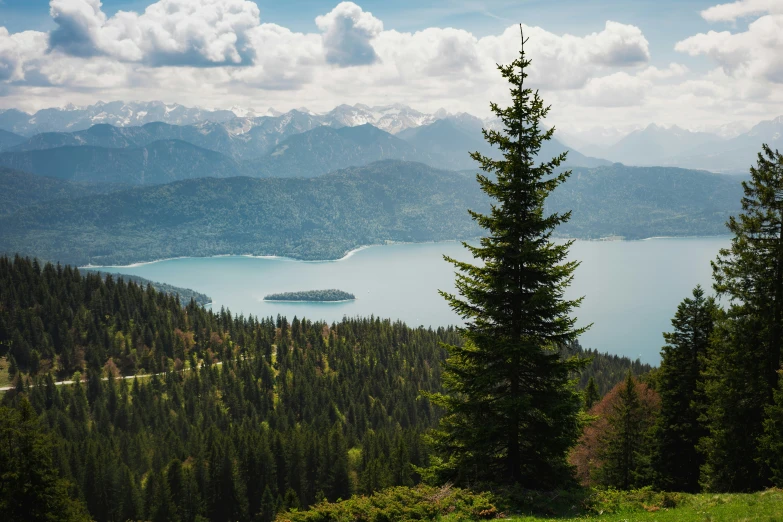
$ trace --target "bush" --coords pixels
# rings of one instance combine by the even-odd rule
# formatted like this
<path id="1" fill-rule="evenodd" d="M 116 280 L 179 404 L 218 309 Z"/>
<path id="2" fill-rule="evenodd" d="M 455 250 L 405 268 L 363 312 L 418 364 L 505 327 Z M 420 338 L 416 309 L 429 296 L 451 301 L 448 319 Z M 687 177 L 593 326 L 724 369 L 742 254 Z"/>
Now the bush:
<path id="1" fill-rule="evenodd" d="M 503 516 L 494 505 L 491 494 L 485 493 L 475 493 L 465 490 L 448 486 L 434 487 L 420 485 L 414 488 L 404 487 L 393 487 L 369 496 L 355 496 L 348 500 L 336 503 L 326 502 L 318 503 L 306 511 L 290 511 L 278 515 L 277 522 L 389 522 L 421 520 L 432 520 L 448 514 L 450 520 L 476 520 L 498 518 Z"/>

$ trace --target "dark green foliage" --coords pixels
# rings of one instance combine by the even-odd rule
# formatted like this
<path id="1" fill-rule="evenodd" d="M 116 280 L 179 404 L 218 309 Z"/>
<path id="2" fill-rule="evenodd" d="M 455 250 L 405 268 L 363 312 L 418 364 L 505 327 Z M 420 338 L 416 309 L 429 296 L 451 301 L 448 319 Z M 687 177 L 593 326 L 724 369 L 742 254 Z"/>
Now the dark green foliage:
<path id="1" fill-rule="evenodd" d="M 595 403 L 599 401 L 601 397 L 598 391 L 598 389 L 594 378 L 591 376 L 588 381 L 588 383 L 584 390 L 584 410 L 590 410 Z"/>
<path id="2" fill-rule="evenodd" d="M 460 297 L 440 292 L 467 324 L 461 331 L 466 343 L 448 346 L 449 355 L 444 374 L 445 394 L 434 396 L 435 402 L 447 411 L 433 435 L 434 444 L 443 459 L 443 474 L 463 483 L 481 480 L 521 484 L 537 488 L 554 488 L 570 477 L 565 455 L 580 434 L 578 415 L 583 402 L 570 381 L 570 375 L 585 365 L 577 358 L 561 358 L 562 347 L 574 341 L 583 330 L 576 328 L 571 312 L 580 303 L 562 297 L 578 263 L 565 261 L 571 242 L 556 244 L 550 240 L 554 228 L 570 218 L 570 213 L 544 214 L 544 202 L 548 194 L 567 179 L 569 173 L 552 174 L 565 159 L 565 153 L 541 164 L 535 159 L 544 142 L 552 138 L 553 129 L 543 132 L 539 125 L 549 111 L 537 93 L 523 86 L 528 63 L 523 50 L 513 64 L 497 67 L 511 85 L 512 106 L 504 109 L 493 103 L 490 108 L 502 121 L 506 132 L 484 131 L 485 139 L 503 153 L 503 160 L 494 160 L 476 152 L 471 155 L 489 175 L 476 176 L 482 190 L 494 201 L 489 215 L 470 211 L 470 215 L 487 234 L 476 247 L 464 244 L 483 265 L 474 265 L 446 258 L 458 268 L 456 284 Z"/>
<path id="3" fill-rule="evenodd" d="M 661 410 L 656 435 L 657 448 L 654 463 L 657 484 L 662 490 L 694 492 L 699 491 L 699 476 L 704 457 L 696 450 L 699 440 L 708 434 L 700 418 L 705 412 L 706 404 L 704 396 L 703 377 L 710 340 L 713 332 L 717 309 L 714 299 L 705 297 L 703 289 L 697 286 L 693 291 L 693 298 L 687 298 L 680 304 L 672 321 L 673 332 L 663 334 L 667 345 L 663 347 L 661 365 L 658 374 L 658 387 L 661 398 Z"/>
<path id="4" fill-rule="evenodd" d="M 53 458 L 55 447 L 52 438 L 43 431 L 35 411 L 27 400 L 20 400 L 17 408 L 0 407 L 0 519 L 10 521 L 53 521 L 73 522 L 90 520 L 83 505 L 78 501 L 71 498 L 72 489 L 71 484 L 61 477 Z"/>
<path id="5" fill-rule="evenodd" d="M 650 403 L 641 399 L 638 390 L 639 386 L 629 370 L 625 382 L 619 386 L 616 397 L 606 416 L 606 430 L 599 434 L 599 450 L 596 455 L 602 465 L 595 471 L 596 478 L 600 484 L 626 490 L 642 487 L 650 484 L 652 477 L 651 463 L 652 447 L 652 430 L 655 424 L 655 412 L 650 409 Z"/>
<path id="6" fill-rule="evenodd" d="M 783 338 L 783 156 L 765 146 L 756 166 L 751 168 L 751 180 L 743 183 L 742 213 L 728 221 L 728 228 L 734 234 L 730 248 L 722 250 L 713 265 L 716 292 L 728 299 L 729 308 L 719 323 L 706 370 L 705 391 L 708 406 L 703 417 L 709 433 L 700 446 L 705 455 L 702 478 L 703 486 L 714 491 L 755 491 L 769 484 L 769 472 L 764 463 L 767 459 L 759 447 L 759 440 L 763 434 L 765 411 L 773 402 L 773 395 L 778 386 Z"/>
<path id="7" fill-rule="evenodd" d="M 783 487 L 783 379 L 780 379 L 778 388 L 775 390 L 773 403 L 766 408 L 766 416 L 764 422 L 764 433 L 760 441 L 760 450 L 762 462 L 769 469 L 771 476 L 771 481 L 774 486 L 779 488 Z"/>
<path id="8" fill-rule="evenodd" d="M 370 493 L 380 487 L 416 484 L 420 479 L 414 469 L 428 463 L 429 451 L 421 442 L 421 433 L 437 423 L 438 413 L 418 391 L 440 391 L 440 366 L 446 354 L 440 343 L 457 344 L 460 340 L 454 329 L 416 329 L 377 319 L 353 319 L 334 324 L 282 318 L 261 320 L 232 316 L 228 311 L 212 312 L 192 303 L 183 308 L 175 298 L 106 277 L 22 259 L 0 258 L 0 328 L 6 348 L 16 353 L 19 340 L 35 346 L 48 346 L 46 360 L 86 361 L 69 367 L 85 369 L 73 375 L 76 384 L 56 387 L 51 373 L 18 380 L 21 387 L 4 395 L 7 405 L 29 400 L 57 442 L 54 460 L 61 473 L 74 484 L 76 498 L 84 499 L 92 515 L 99 520 L 121 521 L 133 519 L 194 521 L 201 517 L 217 521 L 267 519 L 280 507 L 307 506 L 319 499 L 348 499 L 355 490 Z M 106 360 L 111 357 L 121 371 L 163 372 L 143 379 L 114 379 Z M 351 463 L 348 452 L 358 452 L 359 458 Z M 184 369 L 176 360 L 193 362 Z"/>
<path id="9" fill-rule="evenodd" d="M 288 292 L 272 294 L 265 296 L 263 300 L 288 301 L 335 301 L 354 300 L 356 296 L 350 293 L 335 289 L 327 289 L 325 290 L 317 290 L 293 292 Z"/>
<path id="10" fill-rule="evenodd" d="M 629 369 L 634 375 L 646 378 L 653 369 L 649 364 L 643 363 L 638 359 L 632 361 L 627 357 L 614 354 L 602 353 L 594 349 L 585 349 L 577 342 L 570 345 L 566 355 L 574 354 L 588 361 L 586 366 L 573 376 L 578 379 L 577 388 L 585 391 L 591 379 L 595 382 L 599 396 L 603 396 L 624 379 Z"/>

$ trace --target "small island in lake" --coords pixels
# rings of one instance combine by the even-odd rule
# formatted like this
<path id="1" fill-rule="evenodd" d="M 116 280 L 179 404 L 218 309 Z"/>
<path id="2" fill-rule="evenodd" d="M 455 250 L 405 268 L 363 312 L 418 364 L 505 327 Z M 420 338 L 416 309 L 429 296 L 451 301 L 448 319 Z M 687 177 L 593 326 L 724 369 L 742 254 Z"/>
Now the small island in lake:
<path id="1" fill-rule="evenodd" d="M 352 294 L 336 289 L 328 289 L 326 290 L 315 290 L 296 292 L 290 292 L 271 294 L 264 297 L 264 300 L 275 301 L 299 301 L 322 302 L 332 302 L 354 300 L 357 298 Z"/>

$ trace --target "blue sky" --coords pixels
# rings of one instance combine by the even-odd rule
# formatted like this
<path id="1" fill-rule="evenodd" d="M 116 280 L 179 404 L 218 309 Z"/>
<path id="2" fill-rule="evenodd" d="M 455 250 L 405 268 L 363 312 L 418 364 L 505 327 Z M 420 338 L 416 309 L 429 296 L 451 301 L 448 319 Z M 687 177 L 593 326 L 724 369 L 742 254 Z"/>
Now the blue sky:
<path id="1" fill-rule="evenodd" d="M 575 125 L 641 125 L 650 121 L 702 128 L 733 120 L 753 121 L 764 115 L 782 112 L 783 65 L 775 65 L 783 51 L 783 38 L 776 40 L 776 28 L 783 30 L 783 0 L 740 0 L 724 3 L 714 0 L 491 0 L 485 1 L 367 0 L 341 4 L 319 0 L 258 1 L 255 21 L 239 29 L 236 49 L 214 48 L 208 57 L 209 35 L 188 35 L 181 48 L 156 48 L 144 40 L 110 41 L 117 34 L 116 13 L 132 11 L 140 27 L 164 27 L 166 22 L 142 15 L 152 1 L 104 0 L 93 20 L 79 17 L 98 0 L 51 0 L 61 25 L 51 16 L 49 0 L 0 0 L 0 26 L 7 30 L 15 58 L 6 57 L 8 78 L 0 86 L 0 107 L 23 106 L 27 109 L 122 96 L 171 98 L 178 94 L 186 104 L 275 106 L 282 109 L 307 104 L 321 111 L 339 103 L 401 101 L 429 110 L 443 104 L 447 109 L 479 112 L 487 105 L 474 97 L 483 92 L 480 81 L 490 81 L 492 60 L 502 59 L 509 37 L 504 31 L 517 22 L 544 30 L 532 43 L 534 60 L 542 75 L 541 88 L 557 105 L 557 117 L 571 107 Z M 191 0 L 195 4 L 242 4 L 249 19 L 253 19 L 251 0 Z M 454 62 L 441 72 L 443 57 L 426 50 L 427 45 L 453 53 Z M 21 36 L 22 31 L 37 31 L 36 47 Z M 681 105 L 666 104 L 667 86 Z M 0 77 L 3 81 L 3 40 L 0 32 Z M 361 50 L 367 60 L 353 59 L 350 54 Z M 615 59 L 626 51 L 634 58 L 629 61 Z M 502 93 L 501 85 L 494 85 L 488 93 Z M 187 0 L 156 0 L 158 5 Z M 256 47 L 238 48 L 251 40 Z M 195 7 L 190 16 L 202 16 Z"/>

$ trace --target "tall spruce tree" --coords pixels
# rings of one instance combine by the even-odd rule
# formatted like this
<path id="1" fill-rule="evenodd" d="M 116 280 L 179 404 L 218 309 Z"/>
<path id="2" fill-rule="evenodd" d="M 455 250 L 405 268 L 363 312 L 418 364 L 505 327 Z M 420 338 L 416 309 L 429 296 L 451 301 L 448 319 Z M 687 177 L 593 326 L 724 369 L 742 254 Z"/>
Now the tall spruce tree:
<path id="1" fill-rule="evenodd" d="M 583 332 L 570 312 L 582 301 L 563 298 L 578 263 L 566 260 L 571 242 L 555 243 L 551 238 L 554 228 L 568 220 L 571 214 L 545 214 L 545 197 L 568 178 L 570 171 L 555 173 L 566 157 L 566 153 L 545 161 L 536 158 L 544 142 L 552 138 L 554 128 L 544 131 L 540 125 L 549 110 L 537 92 L 524 86 L 530 61 L 525 57 L 523 39 L 519 57 L 508 65 L 497 65 L 501 74 L 511 85 L 512 106 L 504 109 L 491 102 L 490 108 L 501 120 L 505 131 L 483 130 L 484 138 L 504 154 L 498 161 L 474 151 L 471 155 L 485 173 L 476 176 L 482 190 L 494 200 L 490 214 L 469 213 L 486 232 L 478 247 L 463 243 L 480 265 L 445 258 L 457 267 L 456 284 L 460 296 L 440 292 L 467 324 L 461 331 L 465 341 L 462 346 L 448 346 L 449 355 L 444 374 L 445 394 L 432 397 L 446 411 L 433 437 L 434 446 L 446 459 L 441 470 L 456 481 L 488 480 L 515 483 L 537 488 L 558 487 L 570 474 L 565 455 L 579 437 L 582 400 L 569 379 L 583 364 L 574 357 L 563 357 L 562 351 Z"/>
<path id="2" fill-rule="evenodd" d="M 698 441 L 708 433 L 699 418 L 706 407 L 703 395 L 702 377 L 711 335 L 713 331 L 717 308 L 713 298 L 706 297 L 702 288 L 698 286 L 693 290 L 692 298 L 686 298 L 680 304 L 672 321 L 673 332 L 663 334 L 666 343 L 661 352 L 662 358 L 658 378 L 658 390 L 661 397 L 661 410 L 656 433 L 656 450 L 654 465 L 658 488 L 669 490 L 693 492 L 699 490 L 699 478 L 703 457 L 697 450 Z"/>
<path id="3" fill-rule="evenodd" d="M 711 350 L 706 374 L 705 391 L 709 406 L 704 416 L 709 432 L 702 442 L 701 448 L 705 455 L 702 477 L 702 484 L 710 490 L 756 490 L 769 484 L 769 471 L 760 452 L 759 441 L 762 436 L 766 408 L 773 403 L 773 395 L 778 385 L 783 333 L 783 155 L 764 145 L 756 166 L 751 168 L 751 179 L 743 183 L 742 213 L 737 218 L 731 217 L 727 225 L 734 235 L 730 247 L 722 250 L 713 265 L 714 286 L 719 295 L 729 298 L 729 308 L 717 330 L 720 334 Z"/>

